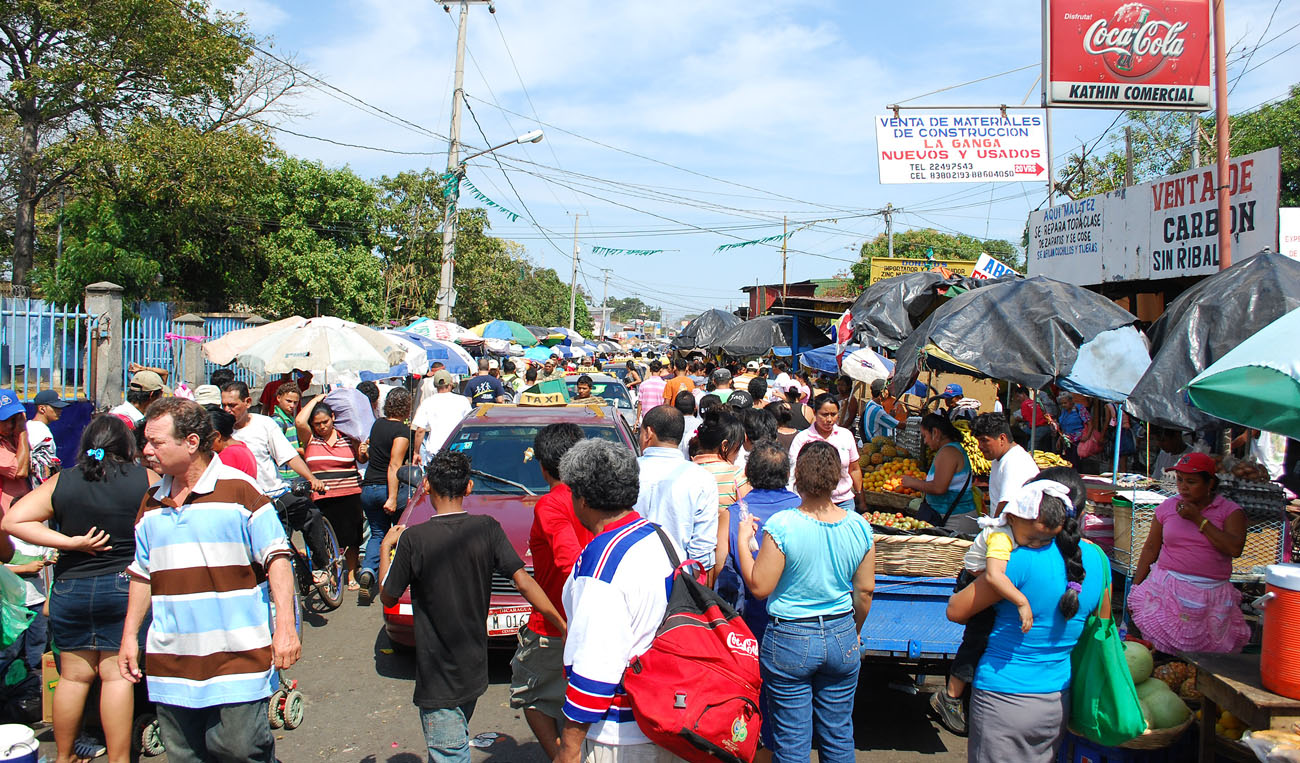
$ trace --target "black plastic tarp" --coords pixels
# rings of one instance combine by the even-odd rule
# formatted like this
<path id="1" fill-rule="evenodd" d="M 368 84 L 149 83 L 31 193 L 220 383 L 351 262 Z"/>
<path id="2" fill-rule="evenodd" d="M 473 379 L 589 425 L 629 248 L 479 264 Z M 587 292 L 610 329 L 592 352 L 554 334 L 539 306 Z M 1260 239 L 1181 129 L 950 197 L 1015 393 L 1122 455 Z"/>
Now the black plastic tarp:
<path id="1" fill-rule="evenodd" d="M 922 271 L 887 278 L 870 285 L 860 294 L 851 307 L 852 325 L 858 340 L 865 344 L 897 349 L 936 307 L 943 302 L 947 291 L 954 286 L 970 290 L 1001 282 L 959 276 L 948 279 L 938 271 Z"/>
<path id="2" fill-rule="evenodd" d="M 1026 279 L 1007 280 L 983 286 L 951 298 L 936 309 L 903 343 L 896 356 L 896 370 L 891 385 L 896 395 L 910 387 L 919 374 L 923 352 L 931 345 L 984 376 L 1018 382 L 1037 390 L 1071 373 L 1080 347 L 1102 333 L 1137 323 L 1137 318 L 1108 299 L 1081 287 L 1038 276 Z"/>
<path id="3" fill-rule="evenodd" d="M 710 309 L 687 324 L 669 345 L 674 349 L 688 350 L 698 348 L 707 348 L 730 329 L 742 322 L 735 314 L 718 309 Z"/>
<path id="4" fill-rule="evenodd" d="M 1148 332 L 1152 342 L 1152 363 L 1129 397 L 1129 409 L 1138 419 L 1164 426 L 1192 430 L 1221 426 L 1222 422 L 1194 408 L 1189 402 L 1183 389 L 1195 376 L 1236 346 L 1276 319 L 1300 306 L 1300 263 L 1279 253 L 1263 252 L 1238 262 L 1228 269 L 1203 280 L 1177 298 Z"/>
<path id="5" fill-rule="evenodd" d="M 798 325 L 798 348 L 792 348 L 794 342 L 794 319 L 790 316 L 766 316 L 739 323 L 708 347 L 711 351 L 738 357 L 764 355 L 776 348 L 791 348 L 796 354 L 830 344 L 831 340 L 807 318 L 800 317 Z"/>

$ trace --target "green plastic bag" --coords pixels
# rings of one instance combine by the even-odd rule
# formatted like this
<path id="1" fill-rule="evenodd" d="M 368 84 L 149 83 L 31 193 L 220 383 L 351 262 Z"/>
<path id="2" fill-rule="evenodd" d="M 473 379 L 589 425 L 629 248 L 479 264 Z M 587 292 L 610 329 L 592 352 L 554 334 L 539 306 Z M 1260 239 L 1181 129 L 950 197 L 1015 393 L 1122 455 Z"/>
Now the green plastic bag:
<path id="1" fill-rule="evenodd" d="M 1094 742 L 1110 747 L 1117 746 L 1142 734 L 1147 728 L 1116 625 L 1110 614 L 1111 586 L 1109 563 L 1100 547 L 1086 542 L 1084 548 L 1091 548 L 1101 559 L 1105 575 L 1105 591 L 1097 611 L 1089 616 L 1081 636 L 1072 653 L 1072 667 L 1070 727 L 1071 731 Z"/>
<path id="2" fill-rule="evenodd" d="M 26 607 L 26 588 L 22 579 L 6 567 L 0 566 L 0 650 L 9 647 L 27 630 L 35 614 Z"/>

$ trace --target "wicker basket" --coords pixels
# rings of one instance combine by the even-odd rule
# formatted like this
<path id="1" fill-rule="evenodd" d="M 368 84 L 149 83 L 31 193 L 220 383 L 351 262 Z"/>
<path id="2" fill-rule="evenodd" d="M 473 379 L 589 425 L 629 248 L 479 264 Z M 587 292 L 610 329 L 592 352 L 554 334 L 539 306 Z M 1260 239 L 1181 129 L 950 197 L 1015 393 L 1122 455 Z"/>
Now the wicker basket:
<path id="1" fill-rule="evenodd" d="M 875 535 L 875 553 L 876 574 L 917 577 L 956 577 L 962 568 L 964 557 L 972 542 L 963 539 L 924 535 L 910 536 Z"/>
<path id="2" fill-rule="evenodd" d="M 1189 712 L 1187 719 L 1177 726 L 1165 729 L 1153 730 L 1149 729 L 1140 736 L 1120 745 L 1123 749 L 1150 750 L 1162 749 L 1175 743 L 1185 733 L 1195 720 L 1194 714 Z"/>
<path id="3" fill-rule="evenodd" d="M 863 492 L 863 500 L 867 505 L 901 511 L 907 508 L 912 498 L 902 494 L 890 492 L 868 490 Z"/>

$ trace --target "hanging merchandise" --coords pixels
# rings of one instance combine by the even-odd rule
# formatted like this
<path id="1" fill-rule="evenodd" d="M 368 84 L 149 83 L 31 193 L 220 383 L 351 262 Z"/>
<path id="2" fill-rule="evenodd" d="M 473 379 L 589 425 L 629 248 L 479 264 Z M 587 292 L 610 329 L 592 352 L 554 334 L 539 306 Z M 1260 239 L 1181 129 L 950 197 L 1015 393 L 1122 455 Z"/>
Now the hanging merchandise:
<path id="1" fill-rule="evenodd" d="M 597 254 L 605 256 L 616 255 L 623 255 L 646 256 L 662 253 L 667 250 L 657 249 L 627 249 L 613 248 L 591 245 L 590 247 L 593 254 Z"/>
<path id="2" fill-rule="evenodd" d="M 496 208 L 502 212 L 513 222 L 517 222 L 520 216 L 492 200 L 475 187 L 473 183 L 466 178 L 462 178 L 460 184 L 464 186 L 469 190 L 476 200 L 490 207 Z"/>
<path id="3" fill-rule="evenodd" d="M 758 245 L 778 242 L 789 237 L 789 233 L 779 234 L 755 240 L 725 244 L 718 247 L 715 252 L 745 247 L 753 245 Z"/>

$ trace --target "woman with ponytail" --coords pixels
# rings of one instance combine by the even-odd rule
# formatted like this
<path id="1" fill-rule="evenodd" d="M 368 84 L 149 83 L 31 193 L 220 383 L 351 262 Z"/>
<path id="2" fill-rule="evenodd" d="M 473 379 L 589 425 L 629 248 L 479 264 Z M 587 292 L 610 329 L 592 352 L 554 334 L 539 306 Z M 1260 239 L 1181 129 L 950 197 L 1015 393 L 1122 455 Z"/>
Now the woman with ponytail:
<path id="1" fill-rule="evenodd" d="M 1072 652 L 1088 617 L 1100 604 L 1105 577 L 1100 554 L 1082 552 L 1077 511 L 1085 496 L 1082 483 L 1072 469 L 1043 474 L 1027 484 L 1010 500 L 1037 502 L 1038 514 L 1023 543 L 1011 553 L 1005 576 L 1027 598 L 1033 614 L 1031 627 L 1024 632 L 1017 607 L 1007 600 L 982 576 L 949 599 L 948 619 L 962 624 L 992 606 L 996 615 L 986 649 L 975 670 L 970 701 L 968 761 L 982 763 L 1009 760 L 1046 763 L 1055 760 L 1057 749 L 1066 729 Z"/>
<path id="2" fill-rule="evenodd" d="M 129 581 L 120 576 L 135 556 L 134 525 L 144 494 L 159 477 L 136 463 L 135 437 L 131 429 L 116 415 L 103 414 L 92 419 L 82 434 L 75 467 L 63 470 L 15 504 L 3 518 L 3 530 L 30 543 L 59 550 L 49 605 L 50 630 L 55 647 L 60 651 L 60 679 L 53 698 L 54 730 L 58 762 L 63 763 L 79 758 L 74 749 L 88 694 L 97 677 L 101 682 L 99 708 L 110 763 L 126 763 L 130 758 L 134 687 L 122 677 L 117 662 L 126 610 Z M 46 526 L 52 520 L 58 531 Z"/>

